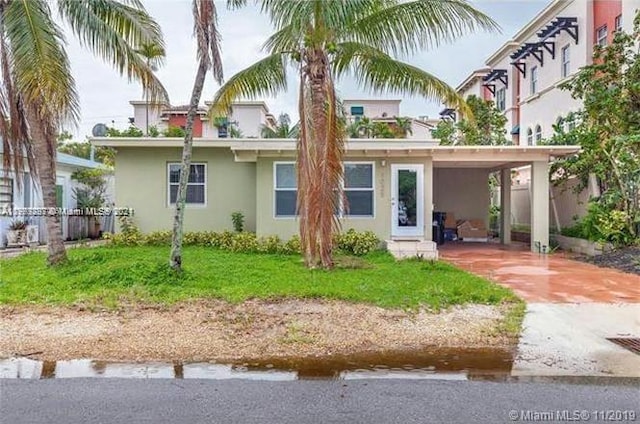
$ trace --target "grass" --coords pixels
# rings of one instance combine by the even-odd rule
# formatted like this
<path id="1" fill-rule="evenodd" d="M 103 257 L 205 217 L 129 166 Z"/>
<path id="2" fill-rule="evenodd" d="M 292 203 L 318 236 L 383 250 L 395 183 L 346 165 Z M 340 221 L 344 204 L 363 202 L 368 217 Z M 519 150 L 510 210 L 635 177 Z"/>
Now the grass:
<path id="1" fill-rule="evenodd" d="M 249 299 L 308 298 L 335 299 L 353 302 L 362 302 L 389 308 L 412 308 L 427 306 L 436 309 L 465 303 L 494 304 L 519 301 L 511 291 L 444 263 L 409 260 L 397 262 L 386 252 L 375 252 L 363 258 L 340 257 L 335 271 L 306 270 L 298 256 L 235 253 L 200 247 L 188 247 L 184 250 L 185 272 L 181 275 L 174 274 L 168 266 L 168 247 L 98 247 L 70 249 L 68 263 L 55 267 L 46 267 L 44 252 L 34 252 L 10 259 L 0 260 L 0 304 L 84 305 L 90 307 L 116 308 L 131 303 L 169 304 L 185 300 L 214 298 L 236 303 Z"/>

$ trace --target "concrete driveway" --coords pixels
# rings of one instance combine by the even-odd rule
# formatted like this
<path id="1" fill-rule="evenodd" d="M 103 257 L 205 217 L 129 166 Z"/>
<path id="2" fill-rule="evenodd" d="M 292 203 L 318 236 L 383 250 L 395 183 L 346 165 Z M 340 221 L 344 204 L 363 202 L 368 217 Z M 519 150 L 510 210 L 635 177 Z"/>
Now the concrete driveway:
<path id="1" fill-rule="evenodd" d="M 488 278 L 512 290 L 527 302 L 527 312 L 524 319 L 517 357 L 512 370 L 513 375 L 622 376 L 629 377 L 640 377 L 640 355 L 611 342 L 609 338 L 640 338 L 640 276 L 620 272 L 572 260 L 561 254 L 545 255 L 535 254 L 518 247 L 481 244 L 451 244 L 440 249 L 441 258 L 468 271 Z"/>

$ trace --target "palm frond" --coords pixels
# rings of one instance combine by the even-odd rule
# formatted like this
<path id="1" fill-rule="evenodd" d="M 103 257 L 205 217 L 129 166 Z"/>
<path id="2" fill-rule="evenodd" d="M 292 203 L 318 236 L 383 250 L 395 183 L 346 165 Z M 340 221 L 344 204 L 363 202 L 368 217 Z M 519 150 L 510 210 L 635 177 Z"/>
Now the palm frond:
<path id="1" fill-rule="evenodd" d="M 274 54 L 263 59 L 236 74 L 225 83 L 218 91 L 215 96 L 209 112 L 210 116 L 214 117 L 226 114 L 230 108 L 233 102 L 241 98 L 251 98 L 274 95 L 281 91 L 286 90 L 287 86 L 286 71 L 286 62 L 283 55 L 279 54 Z"/>
<path id="2" fill-rule="evenodd" d="M 476 9 L 466 0 L 415 0 L 406 2 L 395 1 L 356 21 L 345 26 L 340 34 L 340 41 L 356 41 L 395 55 L 411 53 L 421 49 L 436 47 L 444 43 L 451 42 L 462 36 L 478 30 L 493 31 L 499 30 L 498 24 L 487 15 Z"/>
<path id="3" fill-rule="evenodd" d="M 74 80 L 72 76 L 68 57 L 64 48 L 65 42 L 62 30 L 52 19 L 51 9 L 46 1 L 19 0 L 10 2 L 3 11 L 3 22 L 10 54 L 9 58 L 15 84 L 15 90 L 22 96 L 24 104 L 39 105 L 38 115 L 56 125 L 67 123 L 76 124 L 79 114 L 79 103 Z"/>
<path id="4" fill-rule="evenodd" d="M 164 65 L 165 61 L 166 55 L 165 49 L 160 45 L 156 43 L 145 42 L 135 51 L 146 60 L 151 69 L 155 71 L 160 67 Z"/>
<path id="5" fill-rule="evenodd" d="M 58 0 L 59 15 L 68 22 L 73 32 L 78 38 L 82 45 L 86 46 L 107 63 L 112 64 L 120 74 L 126 75 L 129 81 L 135 80 L 140 82 L 152 101 L 168 101 L 168 94 L 162 84 L 154 74 L 151 68 L 136 50 L 146 43 L 152 43 L 164 48 L 164 43 L 159 25 L 151 18 L 138 1 L 132 1 L 128 4 L 115 0 Z"/>
<path id="6" fill-rule="evenodd" d="M 383 92 L 416 95 L 442 101 L 449 106 L 457 108 L 464 115 L 472 119 L 472 114 L 463 98 L 451 87 L 445 82 L 431 74 L 415 66 L 398 61 L 381 51 L 371 47 L 357 43 L 342 43 L 338 47 L 342 54 L 338 54 L 333 64 L 335 72 L 339 75 L 351 72 L 362 86 L 377 92 Z"/>
<path id="7" fill-rule="evenodd" d="M 197 55 L 198 59 L 203 61 L 212 71 L 214 78 L 219 85 L 223 80 L 223 72 L 220 48 L 220 35 L 217 29 L 218 19 L 215 4 L 213 0 L 193 0 L 194 32 L 197 42 Z"/>

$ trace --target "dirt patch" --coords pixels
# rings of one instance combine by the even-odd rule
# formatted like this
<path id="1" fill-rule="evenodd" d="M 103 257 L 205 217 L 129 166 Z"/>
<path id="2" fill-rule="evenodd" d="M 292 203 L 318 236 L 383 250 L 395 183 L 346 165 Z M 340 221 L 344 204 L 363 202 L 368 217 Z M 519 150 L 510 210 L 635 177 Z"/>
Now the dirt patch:
<path id="1" fill-rule="evenodd" d="M 640 275 L 640 247 L 627 247 L 610 252 L 594 257 L 579 256 L 577 259 L 594 264 L 601 267 L 613 268 L 625 272 Z"/>
<path id="2" fill-rule="evenodd" d="M 410 312 L 342 302 L 288 300 L 284 301 L 250 301 L 235 305 L 219 301 L 185 303 L 165 308 L 138 307 L 116 312 L 93 312 L 64 308 L 40 307 L 0 307 L 0 358 L 32 354 L 32 358 L 55 360 L 82 358 L 139 361 L 145 360 L 220 361 L 233 361 L 268 357 L 321 356 L 380 350 L 415 349 L 429 346 L 446 347 L 485 347 L 510 348 L 514 346 L 514 339 L 502 331 L 498 331 L 510 306 L 472 305 L 452 308 L 436 314 L 425 311 Z"/>

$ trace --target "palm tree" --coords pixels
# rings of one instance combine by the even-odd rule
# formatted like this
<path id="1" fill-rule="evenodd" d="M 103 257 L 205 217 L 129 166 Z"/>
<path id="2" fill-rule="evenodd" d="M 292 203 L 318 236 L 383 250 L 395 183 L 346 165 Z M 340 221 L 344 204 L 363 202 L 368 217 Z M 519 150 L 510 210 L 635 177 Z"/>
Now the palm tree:
<path id="1" fill-rule="evenodd" d="M 341 196 L 342 163 L 345 128 L 336 96 L 335 81 L 350 74 L 365 88 L 380 92 L 398 92 L 438 99 L 467 112 L 465 102 L 445 82 L 414 66 L 398 61 L 395 57 L 456 40 L 462 35 L 477 29 L 493 30 L 497 28 L 495 22 L 463 0 L 412 0 L 289 1 L 273 0 L 256 0 L 275 26 L 276 32 L 265 43 L 266 57 L 233 76 L 216 94 L 211 113 L 228 109 L 236 98 L 273 95 L 287 88 L 286 68 L 291 65 L 299 77 L 299 98 L 300 134 L 297 151 L 297 206 L 299 217 L 301 246 L 306 266 L 332 268 L 332 234 L 340 228 L 335 212 Z M 247 0 L 233 0 L 235 6 L 245 5 Z"/>
<path id="2" fill-rule="evenodd" d="M 139 49 L 137 49 L 137 53 L 144 58 L 148 67 L 155 73 L 160 67 L 164 65 L 165 57 L 166 53 L 164 48 L 161 44 L 155 43 L 150 43 L 143 43 Z M 149 103 L 148 94 L 145 90 L 144 97 L 145 95 L 145 135 L 149 136 Z"/>
<path id="3" fill-rule="evenodd" d="M 196 76 L 192 90 L 189 108 L 187 113 L 181 167 L 173 221 L 173 228 L 171 249 L 169 263 L 172 269 L 179 272 L 182 270 L 182 245 L 184 218 L 184 213 L 189 175 L 190 171 L 193 139 L 193 126 L 200 101 L 207 73 L 211 69 L 214 78 L 218 84 L 222 83 L 223 76 L 222 63 L 219 45 L 220 36 L 217 29 L 217 11 L 213 0 L 193 0 L 192 6 L 194 21 L 194 32 L 197 44 L 197 55 L 199 62 Z"/>
<path id="4" fill-rule="evenodd" d="M 27 163 L 30 171 L 36 176 L 42 193 L 44 208 L 56 208 L 56 141 L 63 124 L 76 124 L 79 114 L 79 101 L 66 50 L 66 41 L 61 27 L 51 10 L 55 6 L 60 21 L 66 22 L 81 44 L 130 79 L 140 81 L 152 99 L 167 99 L 166 91 L 145 62 L 136 52 L 136 48 L 145 43 L 163 44 L 161 29 L 147 13 L 138 0 L 123 2 L 115 0 L 63 0 L 53 3 L 43 0 L 0 0 L 0 66 L 2 74 L 2 86 L 0 90 L 0 133 L 3 139 L 3 166 L 18 175 Z M 46 217 L 48 244 L 48 263 L 53 264 L 63 262 L 66 258 L 59 216 L 49 213 Z"/>
<path id="5" fill-rule="evenodd" d="M 396 135 L 402 138 L 406 138 L 408 134 L 412 134 L 412 122 L 411 118 L 403 117 L 396 117 L 395 119 Z"/>
<path id="6" fill-rule="evenodd" d="M 299 123 L 296 123 L 292 128 L 291 123 L 291 119 L 287 113 L 280 114 L 278 120 L 278 124 L 274 128 L 264 125 L 262 126 L 261 135 L 264 138 L 279 138 L 283 139 L 290 138 L 298 138 L 299 132 Z"/>

